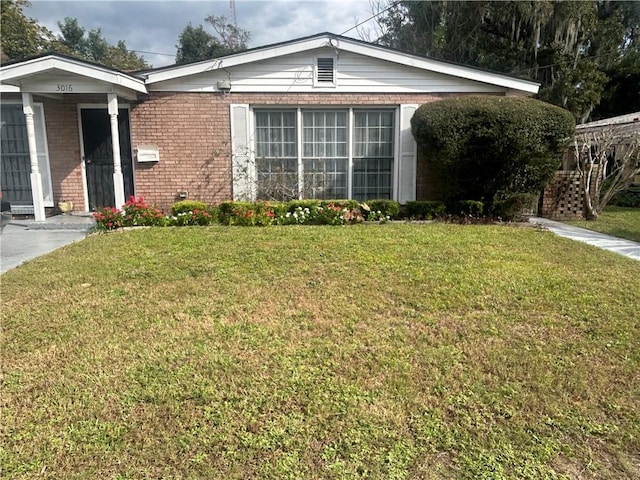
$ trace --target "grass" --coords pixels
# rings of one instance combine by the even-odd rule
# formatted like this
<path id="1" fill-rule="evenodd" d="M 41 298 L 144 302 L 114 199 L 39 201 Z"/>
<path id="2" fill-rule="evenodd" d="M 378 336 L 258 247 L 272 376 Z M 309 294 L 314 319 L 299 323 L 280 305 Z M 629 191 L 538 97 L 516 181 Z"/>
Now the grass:
<path id="1" fill-rule="evenodd" d="M 432 224 L 341 227 L 205 228 L 153 229 L 94 236 L 2 275 L 3 376 L 1 465 L 4 478 L 207 479 L 634 479 L 640 477 L 640 329 L 638 318 L 640 279 L 635 261 L 529 228 Z"/>
<path id="2" fill-rule="evenodd" d="M 600 215 L 596 221 L 571 221 L 566 223 L 591 230 L 612 235 L 618 237 L 640 242 L 640 208 L 633 208 L 610 206 L 605 209 Z"/>

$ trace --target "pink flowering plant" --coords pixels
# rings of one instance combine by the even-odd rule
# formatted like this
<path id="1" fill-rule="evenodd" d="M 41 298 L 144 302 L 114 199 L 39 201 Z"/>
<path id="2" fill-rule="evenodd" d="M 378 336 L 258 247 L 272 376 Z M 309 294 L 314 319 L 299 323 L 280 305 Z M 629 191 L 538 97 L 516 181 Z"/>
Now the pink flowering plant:
<path id="1" fill-rule="evenodd" d="M 96 222 L 96 230 L 102 232 L 112 230 L 123 227 L 123 213 L 114 207 L 99 208 L 93 215 Z"/>
<path id="2" fill-rule="evenodd" d="M 147 204 L 142 197 L 137 197 L 131 196 L 122 208 L 123 222 L 123 226 L 162 226 L 166 222 L 165 217 L 161 210 L 154 206 Z"/>
<path id="3" fill-rule="evenodd" d="M 224 202 L 220 207 L 220 219 L 223 224 L 238 226 L 267 226 L 273 224 L 276 217 L 275 208 L 265 202 Z"/>

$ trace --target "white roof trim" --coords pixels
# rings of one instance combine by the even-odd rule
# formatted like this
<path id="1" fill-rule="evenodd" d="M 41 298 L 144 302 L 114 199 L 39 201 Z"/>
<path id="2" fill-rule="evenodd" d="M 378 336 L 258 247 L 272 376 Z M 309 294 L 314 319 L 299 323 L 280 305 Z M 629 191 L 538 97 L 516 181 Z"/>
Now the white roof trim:
<path id="1" fill-rule="evenodd" d="M 3 84 L 0 84 L 0 93 L 2 94 L 15 93 L 20 93 L 20 88 L 12 85 Z"/>
<path id="2" fill-rule="evenodd" d="M 0 82 L 19 87 L 22 80 L 27 79 L 31 76 L 47 72 L 56 71 L 68 73 L 74 75 L 81 76 L 111 84 L 142 93 L 148 93 L 144 81 L 126 74 L 107 68 L 77 60 L 61 57 L 53 54 L 46 56 L 4 66 L 0 69 Z"/>
<path id="3" fill-rule="evenodd" d="M 173 66 L 154 71 L 149 71 L 143 74 L 147 79 L 147 84 L 165 81 L 249 63 L 320 48 L 327 47 L 384 60 L 403 65 L 498 86 L 531 94 L 537 93 L 540 85 L 535 82 L 515 78 L 509 76 L 427 58 L 407 53 L 399 52 L 380 46 L 353 41 L 346 38 L 327 34 L 323 35 L 252 50 L 192 64 Z"/>
<path id="4" fill-rule="evenodd" d="M 622 124 L 636 123 L 640 122 L 640 112 L 635 112 L 627 114 L 614 117 L 606 118 L 601 120 L 577 125 L 575 129 L 580 130 L 598 127 L 610 126 Z"/>

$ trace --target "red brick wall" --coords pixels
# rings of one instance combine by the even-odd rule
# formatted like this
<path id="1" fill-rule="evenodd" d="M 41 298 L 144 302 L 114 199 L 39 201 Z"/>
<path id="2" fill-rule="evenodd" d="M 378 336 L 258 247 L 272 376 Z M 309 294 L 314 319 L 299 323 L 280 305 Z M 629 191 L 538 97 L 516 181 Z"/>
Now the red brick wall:
<path id="1" fill-rule="evenodd" d="M 132 143 L 135 152 L 138 145 L 153 144 L 159 147 L 160 159 L 158 163 L 134 163 L 136 184 L 136 194 L 166 209 L 177 199 L 178 192 L 187 190 L 189 198 L 215 203 L 232 198 L 230 110 L 230 104 L 271 105 L 327 105 L 334 106 L 421 104 L 456 95 L 452 94 L 279 94 L 231 94 L 226 97 L 209 93 L 152 93 L 145 101 L 137 104 L 131 111 Z M 418 178 L 418 185 L 426 184 L 423 179 Z M 421 168 L 418 173 L 425 174 Z"/>
<path id="2" fill-rule="evenodd" d="M 300 106 L 309 105 L 348 106 L 363 105 L 368 106 L 410 104 L 422 104 L 458 94 L 234 94 L 226 97 L 210 93 L 151 93 L 135 103 L 120 99 L 121 104 L 128 104 L 130 108 L 131 142 L 134 155 L 134 178 L 136 195 L 167 210 L 178 198 L 178 192 L 188 191 L 188 198 L 215 204 L 232 198 L 230 104 L 235 103 L 255 105 L 283 105 Z M 37 97 L 33 98 L 44 105 L 54 198 L 54 202 L 64 199 L 73 201 L 75 210 L 85 210 L 81 158 L 80 137 L 78 123 L 78 104 L 85 103 L 106 105 L 106 95 L 66 95 L 60 99 Z M 135 156 L 138 145 L 158 145 L 161 160 L 157 163 L 138 163 Z M 428 171 L 418 166 L 418 198 L 425 198 L 424 192 L 428 187 Z"/>
<path id="3" fill-rule="evenodd" d="M 79 98 L 75 96 L 65 96 L 62 100 L 34 97 L 34 101 L 43 103 L 51 174 L 54 200 L 54 205 L 61 200 L 71 200 L 74 204 L 74 210 L 86 210 L 88 206 L 84 205 L 84 195 L 81 162 L 80 144 L 78 127 L 77 104 Z"/>

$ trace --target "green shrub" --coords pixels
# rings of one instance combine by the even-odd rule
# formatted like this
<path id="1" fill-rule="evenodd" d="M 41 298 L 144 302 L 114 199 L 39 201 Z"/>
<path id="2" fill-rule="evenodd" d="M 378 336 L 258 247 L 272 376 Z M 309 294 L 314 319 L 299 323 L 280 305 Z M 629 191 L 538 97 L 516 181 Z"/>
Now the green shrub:
<path id="1" fill-rule="evenodd" d="M 206 210 L 196 210 L 192 211 L 181 212 L 173 216 L 168 218 L 168 226 L 206 226 L 215 222 L 215 218 Z"/>
<path id="2" fill-rule="evenodd" d="M 446 208 L 446 213 L 453 216 L 462 216 L 481 217 L 484 213 L 484 203 L 480 201 L 474 200 L 462 200 L 458 201 L 447 203 Z"/>
<path id="3" fill-rule="evenodd" d="M 307 199 L 305 200 L 293 200 L 283 203 L 286 207 L 286 211 L 292 213 L 299 209 L 308 209 L 310 210 L 315 208 L 321 206 L 322 200 Z"/>
<path id="4" fill-rule="evenodd" d="M 444 216 L 447 212 L 445 203 L 441 201 L 408 201 L 405 206 L 405 213 L 408 218 L 420 220 L 431 220 L 438 217 Z"/>
<path id="5" fill-rule="evenodd" d="M 400 211 L 400 204 L 395 201 L 387 199 L 375 199 L 373 200 L 369 200 L 363 203 L 360 208 L 365 219 L 369 220 L 372 215 L 376 217 L 388 217 L 391 219 L 398 218 Z M 376 218 L 377 221 L 380 218 Z"/>
<path id="6" fill-rule="evenodd" d="M 344 208 L 350 210 L 354 210 L 359 209 L 361 203 L 355 200 L 343 199 L 339 199 L 335 200 L 321 200 L 321 206 L 325 206 L 329 205 Z"/>
<path id="7" fill-rule="evenodd" d="M 619 193 L 615 195 L 609 203 L 611 205 L 623 207 L 640 208 L 640 187 L 630 187 L 630 188 Z"/>
<path id="8" fill-rule="evenodd" d="M 491 213 L 495 216 L 507 221 L 519 221 L 523 220 L 534 211 L 538 197 L 537 195 L 531 194 L 515 194 L 505 198 L 494 202 Z"/>
<path id="9" fill-rule="evenodd" d="M 271 225 L 274 221 L 276 215 L 273 208 L 265 202 L 224 202 L 219 205 L 220 215 L 220 222 L 226 225 L 249 226 L 264 226 Z"/>
<path id="10" fill-rule="evenodd" d="M 175 216 L 180 213 L 184 213 L 192 211 L 208 211 L 208 206 L 205 202 L 190 200 L 183 200 L 175 203 L 171 206 L 172 214 Z"/>
<path id="11" fill-rule="evenodd" d="M 552 177 L 560 164 L 562 156 L 574 134 L 575 126 L 571 113 L 561 108 L 530 98 L 515 97 L 468 96 L 428 103 L 419 107 L 411 121 L 413 134 L 426 161 L 430 163 L 430 169 L 443 188 L 443 200 L 450 201 L 467 199 L 478 200 L 490 203 L 499 196 L 506 198 L 513 194 L 528 193 L 538 193 Z"/>

